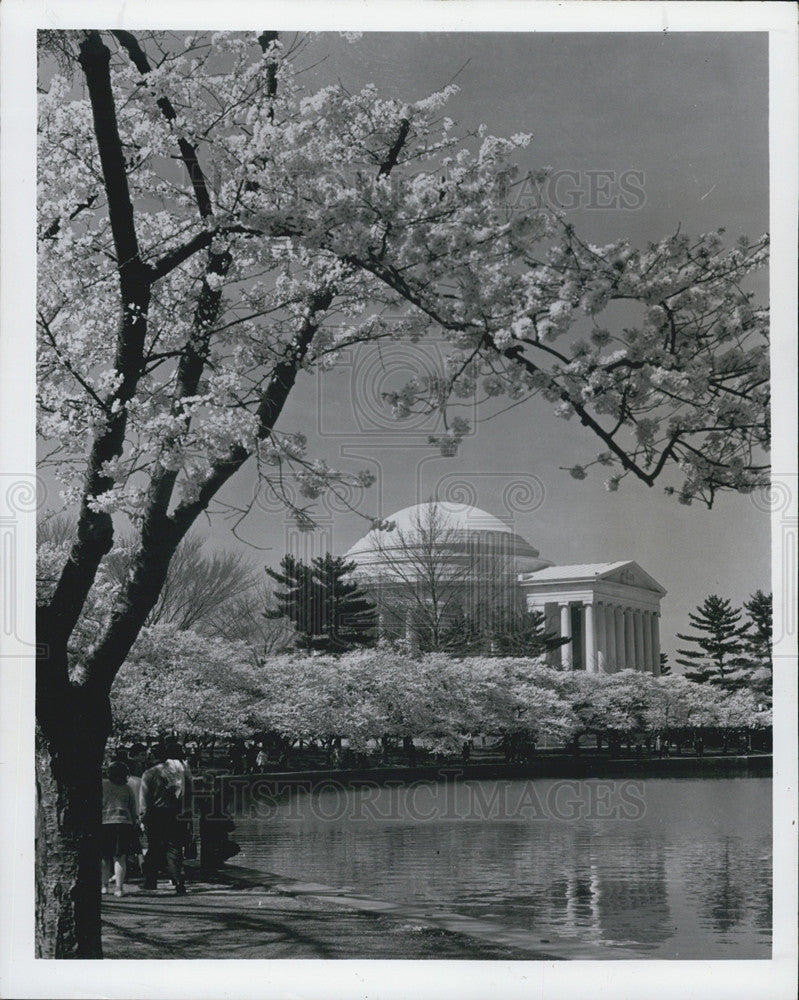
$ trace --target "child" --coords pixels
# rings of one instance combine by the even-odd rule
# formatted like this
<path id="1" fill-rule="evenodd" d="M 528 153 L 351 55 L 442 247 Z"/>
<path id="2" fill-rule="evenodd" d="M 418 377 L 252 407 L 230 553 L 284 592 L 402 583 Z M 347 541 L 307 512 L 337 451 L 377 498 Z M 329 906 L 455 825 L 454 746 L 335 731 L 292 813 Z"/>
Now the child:
<path id="1" fill-rule="evenodd" d="M 112 864 L 115 883 L 114 896 L 122 897 L 127 865 L 127 854 L 140 854 L 141 848 L 136 830 L 137 814 L 137 805 L 133 791 L 127 781 L 129 768 L 122 762 L 117 760 L 108 768 L 108 778 L 103 781 L 102 850 L 102 893 L 106 893 Z"/>

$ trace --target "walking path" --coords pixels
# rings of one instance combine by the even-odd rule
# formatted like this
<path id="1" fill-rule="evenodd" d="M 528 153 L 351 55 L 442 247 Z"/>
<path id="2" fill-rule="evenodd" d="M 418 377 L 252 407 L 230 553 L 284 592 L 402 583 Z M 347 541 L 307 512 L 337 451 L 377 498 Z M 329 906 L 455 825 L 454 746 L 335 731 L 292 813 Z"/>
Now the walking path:
<path id="1" fill-rule="evenodd" d="M 187 896 L 178 897 L 163 881 L 157 894 L 149 894 L 132 885 L 123 898 L 103 896 L 103 944 L 105 957 L 123 959 L 298 958 L 538 960 L 580 958 L 638 958 L 642 956 L 614 946 L 600 949 L 573 938 L 538 938 L 533 931 L 507 927 L 491 921 L 466 917 L 444 909 L 398 904 L 345 893 L 331 887 L 226 868 L 226 884 L 203 882 L 190 883 Z"/>
<path id="2" fill-rule="evenodd" d="M 491 945 L 429 926 L 340 905 L 308 895 L 289 893 L 266 886 L 238 888 L 195 882 L 181 898 L 165 887 L 156 896 L 144 894 L 134 885 L 124 897 L 103 896 L 103 945 L 105 958 L 130 959 L 482 959 L 527 960 L 538 956 L 502 945 Z"/>

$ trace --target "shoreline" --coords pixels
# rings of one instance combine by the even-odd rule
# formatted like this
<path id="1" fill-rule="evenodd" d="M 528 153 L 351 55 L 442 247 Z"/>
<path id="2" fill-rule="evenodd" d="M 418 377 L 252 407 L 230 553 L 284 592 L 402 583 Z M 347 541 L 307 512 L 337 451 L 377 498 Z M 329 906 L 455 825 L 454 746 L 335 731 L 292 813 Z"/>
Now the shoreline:
<path id="1" fill-rule="evenodd" d="M 224 803 L 228 804 L 232 795 L 237 801 L 255 786 L 262 790 L 268 786 L 313 790 L 326 785 L 341 787 L 395 783 L 513 779 L 577 778 L 581 779 L 604 778 L 626 779 L 630 778 L 743 777 L 772 777 L 773 765 L 772 753 L 741 755 L 707 755 L 699 757 L 640 757 L 618 758 L 558 756 L 543 756 L 522 764 L 509 764 L 500 761 L 470 764 L 448 763 L 410 766 L 390 766 L 350 769 L 318 769 L 258 772 L 231 774 L 219 772 L 206 772 L 205 779 L 212 776 L 220 782 Z"/>
<path id="2" fill-rule="evenodd" d="M 233 872 L 229 866 L 215 881 L 188 881 L 188 894 L 178 897 L 162 881 L 157 895 L 143 893 L 137 885 L 130 885 L 122 898 L 103 896 L 102 913 L 104 959 L 203 960 L 207 959 L 474 960 L 529 961 L 589 957 L 583 943 L 573 942 L 571 955 L 549 938 L 534 942 L 534 935 L 523 936 L 512 928 L 477 926 L 480 922 L 446 913 L 437 914 L 362 897 L 350 897 L 336 889 L 242 868 Z M 614 951 L 604 957 L 632 957 Z"/>
<path id="3" fill-rule="evenodd" d="M 197 871 L 187 867 L 188 894 L 179 897 L 161 880 L 157 894 L 143 892 L 137 884 L 127 885 L 124 897 L 103 896 L 102 912 L 104 957 L 110 959 L 352 959 L 544 961 L 645 959 L 646 955 L 618 944 L 599 945 L 574 937 L 559 937 L 482 918 L 470 917 L 441 906 L 396 903 L 329 886 L 231 865 L 210 881 L 193 881 Z"/>

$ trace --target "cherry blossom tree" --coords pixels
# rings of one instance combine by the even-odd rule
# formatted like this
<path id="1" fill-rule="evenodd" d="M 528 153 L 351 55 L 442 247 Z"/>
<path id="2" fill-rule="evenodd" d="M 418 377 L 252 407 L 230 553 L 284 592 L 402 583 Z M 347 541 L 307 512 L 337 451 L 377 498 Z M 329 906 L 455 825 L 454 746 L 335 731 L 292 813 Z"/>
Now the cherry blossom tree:
<path id="1" fill-rule="evenodd" d="M 561 739 L 572 735 L 577 720 L 555 682 L 557 672 L 545 667 L 538 660 L 472 656 L 462 661 L 442 653 L 415 655 L 382 645 L 376 649 L 345 653 L 340 656 L 279 656 L 263 661 L 258 700 L 250 706 L 262 729 L 276 729 L 286 740 L 313 739 L 329 746 L 336 737 L 346 737 L 353 747 L 364 749 L 369 741 L 419 739 L 435 752 L 455 752 L 472 733 L 503 735 L 522 732 L 533 735 L 544 733 Z"/>
<path id="2" fill-rule="evenodd" d="M 37 776 L 40 810 L 37 846 L 37 954 L 92 958 L 101 955 L 98 853 L 101 757 L 111 722 L 109 692 L 164 588 L 171 559 L 188 531 L 245 463 L 256 468 L 261 489 L 281 499 L 309 527 L 313 499 L 352 480 L 368 486 L 370 474 L 346 473 L 309 454 L 301 428 L 284 428 L 280 419 L 302 373 L 334 366 L 340 350 L 388 337 L 417 341 L 432 330 L 452 343 L 452 361 L 389 400 L 399 417 L 420 405 L 441 409 L 448 423 L 436 444 L 451 454 L 466 429 L 462 418 L 445 416 L 449 399 L 480 384 L 487 395 L 541 395 L 598 437 L 611 491 L 629 474 L 651 485 L 670 469 L 681 499 L 711 502 L 719 489 L 753 489 L 765 476 L 768 389 L 766 315 L 745 289 L 745 277 L 766 260 L 765 238 L 726 249 L 720 236 L 673 236 L 638 252 L 623 242 L 593 248 L 543 208 L 513 209 L 509 203 L 523 181 L 516 156 L 531 136 L 493 137 L 483 127 L 465 136 L 443 112 L 453 87 L 418 102 L 382 97 L 374 86 L 352 93 L 337 83 L 310 94 L 294 66 L 304 42 L 285 44 L 274 32 L 179 36 L 89 30 L 42 35 L 47 70 L 39 93 L 38 415 L 45 454 L 62 481 L 64 502 L 77 508 L 76 537 L 39 602 L 37 614 Z M 119 524 L 127 520 L 135 535 L 128 574 L 115 582 L 100 570 Z M 98 610 L 89 645 L 72 643 L 89 609 Z M 293 501 L 283 486 L 294 474 L 307 504 Z M 614 307 L 630 307 L 636 317 L 614 324 Z M 586 462 L 571 467 L 576 479 L 585 476 Z M 580 312 L 591 329 L 577 333 Z"/>
<path id="3" fill-rule="evenodd" d="M 645 727 L 645 715 L 652 676 L 628 670 L 609 675 L 589 675 L 581 671 L 570 672 L 562 675 L 563 694 L 567 697 L 579 721 L 576 736 L 583 732 L 593 734 L 600 740 L 605 734 L 613 741 L 631 737 L 641 732 Z"/>
<path id="4" fill-rule="evenodd" d="M 183 739 L 210 734 L 227 737 L 247 735 L 251 732 L 249 705 L 259 686 L 253 675 L 251 652 L 243 642 L 231 642 L 171 625 L 153 625 L 142 630 L 125 663 L 117 675 L 112 690 L 112 710 L 115 734 L 123 738 L 176 735 Z"/>
<path id="5" fill-rule="evenodd" d="M 501 283 L 507 326 L 482 334 L 480 341 L 452 359 L 451 393 L 465 393 L 480 385 L 487 396 L 509 396 L 512 401 L 538 395 L 555 404 L 555 412 L 566 420 L 575 417 L 598 438 L 602 448 L 591 460 L 570 466 L 572 478 L 585 480 L 589 466 L 608 467 L 605 489 L 614 493 L 629 475 L 650 486 L 676 466 L 682 479 L 664 487 L 686 505 L 698 500 L 711 507 L 719 491 L 749 492 L 768 483 L 769 412 L 768 309 L 755 305 L 753 293 L 741 286 L 747 274 L 765 264 L 768 239 L 740 240 L 732 250 L 724 248 L 723 230 L 694 238 L 678 233 L 638 251 L 623 240 L 600 248 L 582 242 L 569 224 L 556 224 L 560 238 L 547 250 L 524 251 L 528 270 L 505 275 Z M 444 451 L 454 447 L 469 427 L 463 421 L 438 441 Z M 484 291 L 476 308 L 485 308 Z"/>

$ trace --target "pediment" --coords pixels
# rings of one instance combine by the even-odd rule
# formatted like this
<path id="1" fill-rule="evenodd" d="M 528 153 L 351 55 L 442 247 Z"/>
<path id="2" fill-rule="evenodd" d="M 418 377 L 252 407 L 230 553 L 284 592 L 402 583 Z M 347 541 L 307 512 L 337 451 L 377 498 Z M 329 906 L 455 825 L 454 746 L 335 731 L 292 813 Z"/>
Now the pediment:
<path id="1" fill-rule="evenodd" d="M 646 573 L 635 562 L 628 562 L 602 574 L 602 579 L 606 581 L 634 587 L 638 589 L 647 590 L 660 594 L 665 594 L 665 589 Z"/>

